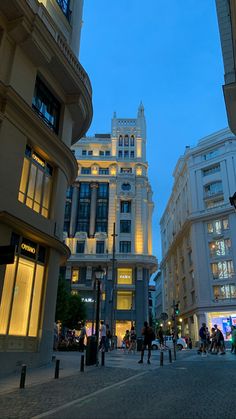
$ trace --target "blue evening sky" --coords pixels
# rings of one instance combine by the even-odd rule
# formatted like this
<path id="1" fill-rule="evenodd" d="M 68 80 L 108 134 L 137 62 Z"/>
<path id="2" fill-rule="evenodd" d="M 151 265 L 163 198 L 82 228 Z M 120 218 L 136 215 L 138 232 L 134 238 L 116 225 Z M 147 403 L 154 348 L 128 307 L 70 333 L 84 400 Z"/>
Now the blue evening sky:
<path id="1" fill-rule="evenodd" d="M 117 111 L 117 117 L 130 118 L 136 117 L 140 100 L 144 103 L 147 126 L 147 158 L 149 165 L 149 178 L 154 193 L 153 198 L 155 205 L 153 220 L 153 252 L 161 262 L 161 246 L 159 222 L 167 203 L 173 184 L 172 174 L 178 158 L 184 151 L 186 145 L 194 146 L 199 139 L 227 126 L 227 120 L 222 90 L 224 74 L 215 4 L 214 0 L 84 0 L 84 7 L 80 60 L 90 77 L 93 89 L 93 98 L 94 116 L 88 135 L 99 133 L 110 133 L 112 113 Z"/>

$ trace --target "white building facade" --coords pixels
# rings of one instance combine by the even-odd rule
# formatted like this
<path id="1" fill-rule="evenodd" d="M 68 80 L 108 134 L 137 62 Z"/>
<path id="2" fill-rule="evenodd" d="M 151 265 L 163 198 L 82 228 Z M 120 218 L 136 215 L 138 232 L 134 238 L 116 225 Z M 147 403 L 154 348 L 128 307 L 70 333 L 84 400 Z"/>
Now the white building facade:
<path id="1" fill-rule="evenodd" d="M 110 134 L 97 134 L 93 137 L 86 137 L 73 146 L 73 150 L 78 163 L 78 175 L 75 183 L 68 193 L 64 230 L 65 240 L 71 251 L 71 256 L 67 264 L 66 279 L 72 283 L 72 291 L 80 294 L 87 306 L 87 325 L 91 332 L 94 327 L 94 319 L 96 294 L 94 284 L 94 272 L 99 265 L 106 270 L 106 274 L 103 286 L 101 318 L 106 322 L 117 336 L 119 344 L 127 329 L 134 323 L 139 334 L 144 320 L 148 320 L 148 288 L 150 275 L 157 269 L 157 260 L 152 254 L 152 215 L 153 209 L 152 192 L 147 173 L 148 167 L 146 159 L 146 127 L 143 104 L 138 109 L 137 119 L 120 119 L 114 115 Z M 115 227 L 115 235 L 115 257 L 113 253 L 113 231 Z M 115 259 L 112 263 L 112 253 Z"/>
<path id="2" fill-rule="evenodd" d="M 163 277 L 164 311 L 168 312 L 170 319 L 173 312 L 173 301 L 179 303 L 180 315 L 182 319 L 182 335 L 190 335 L 194 341 L 198 341 L 198 332 L 202 322 L 206 322 L 209 328 L 216 323 L 223 332 L 226 339 L 229 339 L 230 326 L 236 323 L 236 279 L 235 275 L 236 257 L 236 214 L 229 201 L 236 189 L 236 139 L 230 130 L 226 129 L 202 139 L 195 148 L 186 147 L 185 153 L 178 161 L 174 171 L 174 183 L 171 195 L 161 220 L 162 257 L 161 268 Z"/>

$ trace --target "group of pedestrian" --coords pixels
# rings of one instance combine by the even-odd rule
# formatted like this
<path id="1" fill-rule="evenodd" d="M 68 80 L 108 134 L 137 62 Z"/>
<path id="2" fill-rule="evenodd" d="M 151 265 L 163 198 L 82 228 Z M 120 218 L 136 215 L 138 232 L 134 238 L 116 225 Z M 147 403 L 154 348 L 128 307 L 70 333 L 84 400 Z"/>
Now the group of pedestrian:
<path id="1" fill-rule="evenodd" d="M 130 330 L 126 330 L 126 332 L 123 338 L 122 345 L 122 349 L 125 351 L 123 352 L 131 353 L 131 352 L 135 353 L 136 349 L 137 336 L 136 333 L 134 326 L 132 326 Z"/>
<path id="2" fill-rule="evenodd" d="M 225 345 L 224 338 L 223 334 L 216 323 L 213 328 L 212 326 L 211 330 L 210 332 L 206 324 L 207 323 L 202 323 L 202 325 L 199 331 L 200 345 L 198 352 L 200 354 L 207 354 L 207 352 L 212 354 L 216 354 L 220 353 L 220 355 L 225 355 Z"/>

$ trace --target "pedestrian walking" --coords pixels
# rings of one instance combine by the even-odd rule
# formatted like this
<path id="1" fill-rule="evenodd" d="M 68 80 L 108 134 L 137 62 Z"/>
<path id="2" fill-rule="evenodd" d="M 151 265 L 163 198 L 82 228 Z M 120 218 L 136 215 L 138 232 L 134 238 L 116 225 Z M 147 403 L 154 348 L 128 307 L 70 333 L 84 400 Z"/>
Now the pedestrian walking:
<path id="1" fill-rule="evenodd" d="M 134 326 L 132 326 L 130 332 L 130 344 L 128 352 L 129 354 L 132 350 L 134 354 L 135 353 L 136 347 L 136 342 L 137 338 Z"/>
<path id="2" fill-rule="evenodd" d="M 106 324 L 106 352 L 108 352 L 108 350 L 111 350 L 111 345 L 112 335 L 108 324 Z"/>
<path id="3" fill-rule="evenodd" d="M 79 351 L 82 352 L 84 351 L 85 346 L 84 342 L 86 337 L 87 337 L 87 333 L 86 329 L 85 322 L 82 322 L 81 324 L 81 328 L 79 338 Z"/>
<path id="4" fill-rule="evenodd" d="M 216 333 L 216 343 L 217 353 L 221 352 L 220 353 L 220 355 L 225 355 L 225 349 L 224 338 L 223 334 L 219 328 L 218 327 L 216 323 L 214 326 Z"/>
<path id="5" fill-rule="evenodd" d="M 209 351 L 211 354 L 217 354 L 216 341 L 216 331 L 214 327 L 212 328 L 211 329 L 211 334 L 210 336 L 211 342 L 210 346 Z"/>
<path id="6" fill-rule="evenodd" d="M 202 353 L 206 354 L 206 338 L 207 340 L 206 331 L 207 333 L 206 328 L 206 323 L 202 323 L 202 325 L 199 331 L 200 343 L 200 347 L 198 351 L 198 354 Z"/>
<path id="7" fill-rule="evenodd" d="M 100 325 L 100 337 L 99 350 L 105 351 L 106 345 L 106 327 L 103 320 L 102 322 L 101 320 Z"/>
<path id="8" fill-rule="evenodd" d="M 141 352 L 141 358 L 138 362 L 139 364 L 143 363 L 144 353 L 144 352 L 147 346 L 148 348 L 148 358 L 147 363 L 150 364 L 151 352 L 151 346 L 152 342 L 155 338 L 155 334 L 152 328 L 149 326 L 147 321 L 145 321 L 144 324 L 144 326 L 142 330 L 142 335 L 144 339 L 143 342 Z"/>
<path id="9" fill-rule="evenodd" d="M 129 350 L 130 344 L 130 334 L 129 330 L 126 330 L 126 331 L 125 335 L 123 339 L 124 345 L 124 352 L 126 352 L 126 350 Z"/>
<path id="10" fill-rule="evenodd" d="M 235 354 L 236 354 L 236 327 L 234 326 L 232 326 L 232 347 L 231 352 Z"/>

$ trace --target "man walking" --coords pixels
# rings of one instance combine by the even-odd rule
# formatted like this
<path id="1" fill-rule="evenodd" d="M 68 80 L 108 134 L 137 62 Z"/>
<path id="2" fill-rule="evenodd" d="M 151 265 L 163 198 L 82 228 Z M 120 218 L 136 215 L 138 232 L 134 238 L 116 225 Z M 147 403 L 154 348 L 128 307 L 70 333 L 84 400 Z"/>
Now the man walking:
<path id="1" fill-rule="evenodd" d="M 142 335 L 144 338 L 141 351 L 141 357 L 140 361 L 138 361 L 139 364 L 143 363 L 144 352 L 147 346 L 148 348 L 148 358 L 147 363 L 150 364 L 151 350 L 151 344 L 152 342 L 155 338 L 155 334 L 152 328 L 149 326 L 147 321 L 145 321 L 144 324 L 144 326 L 142 330 Z"/>

